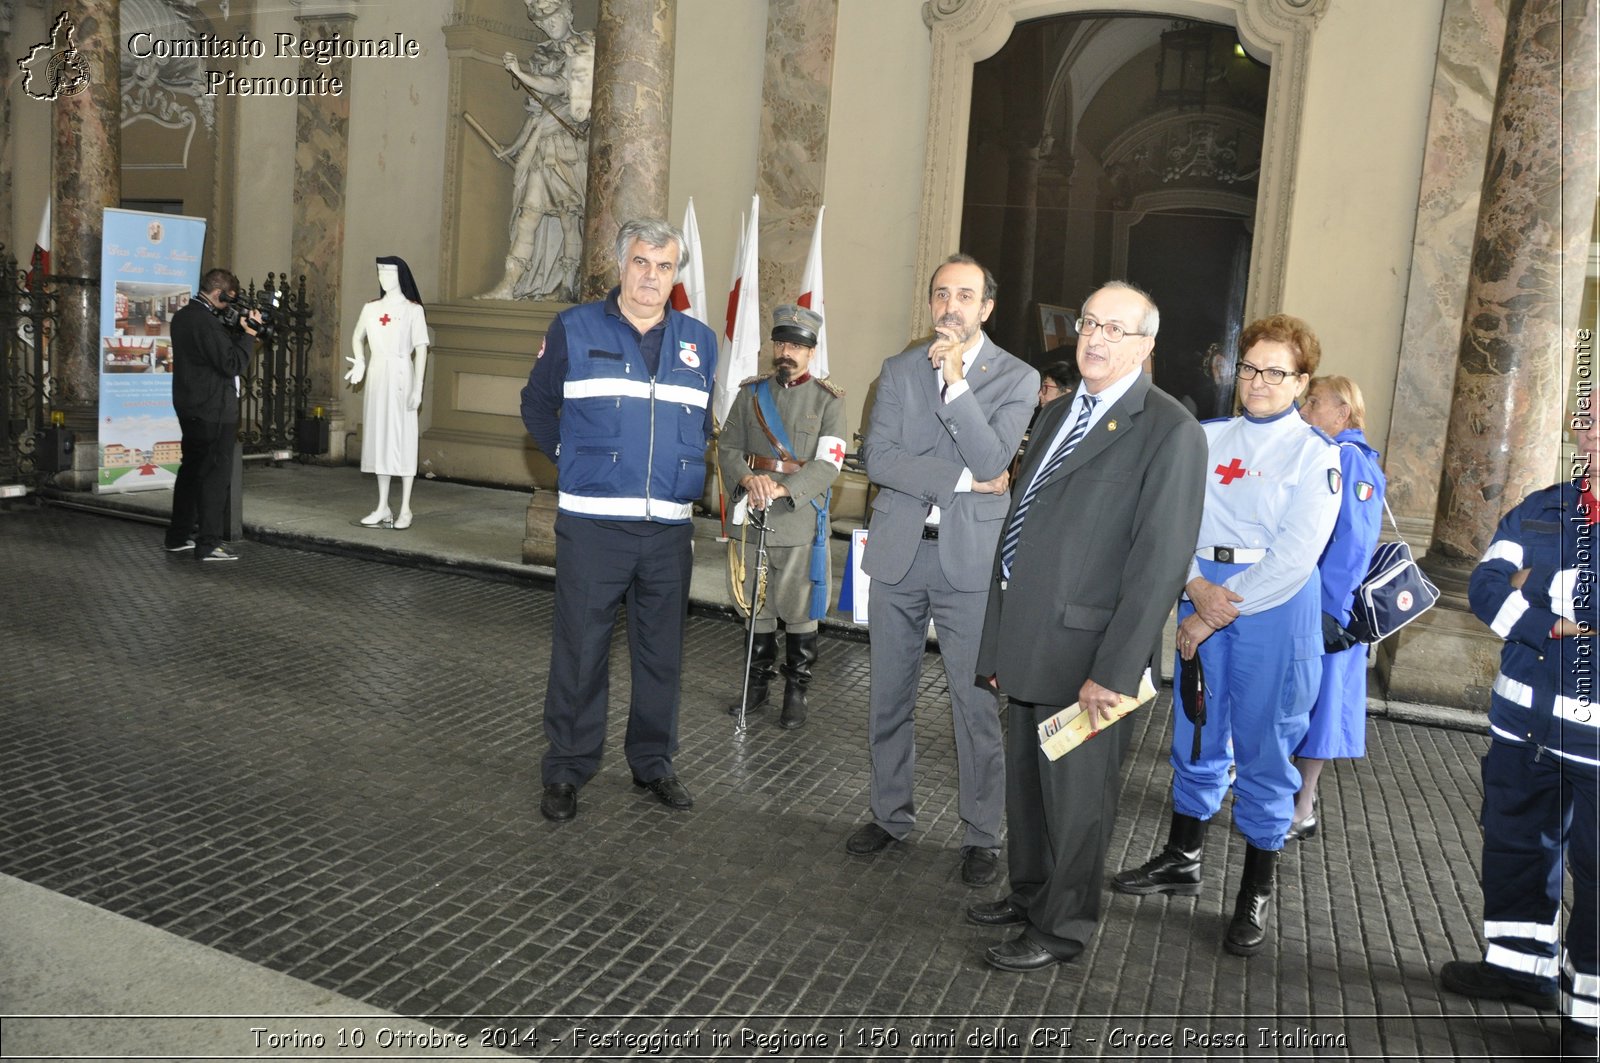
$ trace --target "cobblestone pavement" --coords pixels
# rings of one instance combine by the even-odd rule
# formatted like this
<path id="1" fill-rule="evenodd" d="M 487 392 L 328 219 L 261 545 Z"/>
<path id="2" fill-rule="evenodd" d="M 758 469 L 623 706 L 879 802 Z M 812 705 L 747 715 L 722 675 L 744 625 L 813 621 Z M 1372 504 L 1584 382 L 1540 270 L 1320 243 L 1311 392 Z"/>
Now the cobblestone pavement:
<path id="1" fill-rule="evenodd" d="M 1270 948 L 1247 962 L 1220 949 L 1244 846 L 1219 816 L 1200 898 L 1108 898 L 1100 936 L 1078 962 L 1026 977 L 989 970 L 980 954 L 998 936 L 963 922 L 965 905 L 1000 894 L 961 886 L 955 764 L 942 671 L 928 659 L 918 703 L 917 834 L 869 861 L 847 856 L 842 841 L 866 815 L 866 645 L 825 638 L 808 727 L 787 733 L 760 715 L 740 738 L 723 710 L 738 681 L 740 630 L 724 620 L 696 616 L 689 625 L 678 770 L 698 801 L 692 813 L 673 814 L 633 788 L 619 750 L 625 713 L 614 711 L 603 770 L 581 793 L 578 820 L 554 826 L 538 817 L 541 698 L 548 659 L 551 595 L 542 589 L 245 542 L 238 564 L 200 564 L 161 552 L 159 528 L 48 508 L 0 512 L 0 600 L 6 659 L 0 717 L 0 871 L 382 1008 L 494 1039 L 532 1057 L 620 1058 L 650 1046 L 620 1036 L 668 1035 L 666 1058 L 913 1057 L 1506 1059 L 1550 1051 L 1554 1017 L 1455 998 L 1437 989 L 1433 973 L 1447 958 L 1478 955 L 1478 735 L 1373 720 L 1370 756 L 1324 775 L 1321 836 L 1286 853 Z M 1166 699 L 1139 714 L 1109 871 L 1144 859 L 1164 836 L 1169 776 Z M 626 656 L 613 654 L 612 706 L 627 703 Z M 536 1025 L 538 1045 L 513 1041 Z"/>

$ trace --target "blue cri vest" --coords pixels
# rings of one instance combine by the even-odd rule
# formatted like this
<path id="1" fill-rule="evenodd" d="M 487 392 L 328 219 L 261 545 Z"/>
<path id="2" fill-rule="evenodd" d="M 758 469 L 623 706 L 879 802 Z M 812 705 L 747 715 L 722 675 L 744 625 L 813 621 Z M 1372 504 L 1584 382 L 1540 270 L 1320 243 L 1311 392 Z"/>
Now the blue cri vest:
<path id="1" fill-rule="evenodd" d="M 623 319 L 607 314 L 605 301 L 578 305 L 560 314 L 568 346 L 568 371 L 564 382 L 558 458 L 559 511 L 587 518 L 685 523 L 691 518 L 693 503 L 703 496 L 705 478 L 706 414 L 715 378 L 716 337 L 706 325 L 669 308 L 656 377 L 649 377 L 635 330 Z"/>

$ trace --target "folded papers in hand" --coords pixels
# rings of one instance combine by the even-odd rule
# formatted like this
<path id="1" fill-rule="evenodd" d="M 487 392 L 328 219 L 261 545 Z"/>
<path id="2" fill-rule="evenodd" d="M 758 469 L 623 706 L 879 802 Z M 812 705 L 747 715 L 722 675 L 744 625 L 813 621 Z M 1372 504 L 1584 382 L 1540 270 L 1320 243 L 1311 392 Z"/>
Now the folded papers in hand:
<path id="1" fill-rule="evenodd" d="M 1098 733 L 1087 710 L 1082 710 L 1076 702 L 1038 724 L 1040 747 L 1050 761 L 1055 761 Z M 1137 695 L 1121 697 L 1111 711 L 1115 722 L 1138 707 L 1154 698 L 1156 693 L 1149 670 L 1146 670 L 1141 678 Z"/>

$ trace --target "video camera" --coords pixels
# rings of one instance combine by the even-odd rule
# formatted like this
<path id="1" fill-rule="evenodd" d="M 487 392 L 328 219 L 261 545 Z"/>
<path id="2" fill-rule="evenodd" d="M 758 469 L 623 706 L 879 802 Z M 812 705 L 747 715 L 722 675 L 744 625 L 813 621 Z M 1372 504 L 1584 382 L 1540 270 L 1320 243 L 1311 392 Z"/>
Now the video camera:
<path id="1" fill-rule="evenodd" d="M 281 305 L 281 292 L 268 286 L 258 292 L 254 299 L 235 293 L 216 314 L 225 326 L 236 331 L 244 332 L 244 321 L 252 311 L 260 313 L 261 321 L 254 325 L 256 336 L 263 341 L 272 338 L 276 324 L 276 315 Z"/>

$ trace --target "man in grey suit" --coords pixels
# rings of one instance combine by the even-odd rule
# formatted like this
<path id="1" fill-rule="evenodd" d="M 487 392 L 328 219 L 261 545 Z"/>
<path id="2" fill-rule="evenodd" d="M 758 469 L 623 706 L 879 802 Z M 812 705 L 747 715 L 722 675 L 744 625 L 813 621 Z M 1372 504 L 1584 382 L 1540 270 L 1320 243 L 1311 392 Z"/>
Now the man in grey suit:
<path id="1" fill-rule="evenodd" d="M 992 343 L 981 330 L 993 309 L 996 287 L 993 275 L 968 255 L 953 255 L 930 280 L 930 308 L 935 327 L 934 339 L 884 361 L 862 453 L 869 477 L 881 488 L 874 500 L 862 568 L 870 578 L 869 601 L 871 681 L 869 729 L 872 820 L 853 832 L 845 846 L 852 855 L 869 856 L 903 839 L 913 830 L 914 709 L 929 620 L 934 622 L 951 697 L 959 772 L 959 812 L 965 824 L 960 872 L 967 885 L 983 885 L 996 877 L 1004 797 L 1003 749 L 995 696 L 975 683 L 975 661 L 993 555 L 1007 507 L 1008 467 L 1035 406 L 1039 379 L 1036 371 Z"/>
<path id="2" fill-rule="evenodd" d="M 1161 630 L 1179 595 L 1197 539 L 1205 490 L 1206 439 L 1196 419 L 1141 372 L 1159 326 L 1159 312 L 1148 294 L 1114 281 L 1089 296 L 1078 322 L 1077 362 L 1083 378 L 1071 400 L 1054 403 L 1043 412 L 1020 471 L 993 568 L 977 672 L 1008 695 L 1006 751 L 1009 897 L 969 908 L 968 919 L 983 926 L 1021 926 L 1021 935 L 987 950 L 986 961 L 1001 969 L 1026 972 L 1073 959 L 1087 946 L 1099 917 L 1104 861 L 1120 792 L 1120 765 L 1134 725 L 1125 722 L 1104 731 L 1052 763 L 1039 748 L 1037 725 L 1069 704 L 1078 703 L 1103 727 L 1120 696 L 1136 694 L 1142 674 L 1159 652 Z"/>

